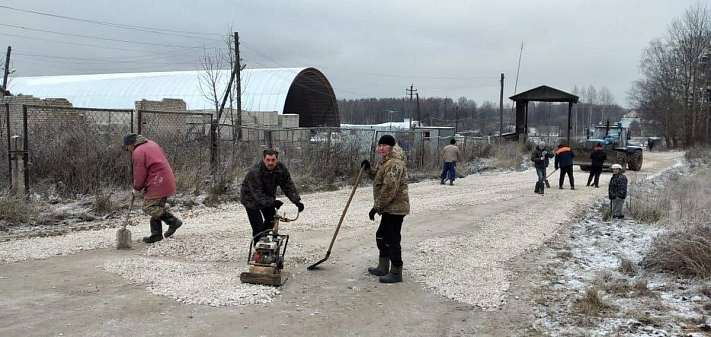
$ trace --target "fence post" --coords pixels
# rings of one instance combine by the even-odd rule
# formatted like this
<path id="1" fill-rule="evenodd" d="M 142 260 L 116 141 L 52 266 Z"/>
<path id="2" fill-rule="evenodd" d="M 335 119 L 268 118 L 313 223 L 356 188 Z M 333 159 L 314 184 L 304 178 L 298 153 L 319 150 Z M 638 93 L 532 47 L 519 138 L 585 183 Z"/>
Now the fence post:
<path id="1" fill-rule="evenodd" d="M 10 146 L 11 152 L 11 170 L 10 174 L 11 180 L 11 191 L 12 195 L 19 195 L 25 191 L 25 181 L 24 176 L 25 176 L 23 152 L 24 148 L 23 143 L 23 136 L 15 135 L 11 137 Z"/>
<path id="2" fill-rule="evenodd" d="M 217 157 L 218 148 L 217 133 L 218 121 L 212 117 L 211 121 L 210 134 L 210 144 L 211 142 L 210 151 L 210 169 L 213 176 L 217 173 Z"/>

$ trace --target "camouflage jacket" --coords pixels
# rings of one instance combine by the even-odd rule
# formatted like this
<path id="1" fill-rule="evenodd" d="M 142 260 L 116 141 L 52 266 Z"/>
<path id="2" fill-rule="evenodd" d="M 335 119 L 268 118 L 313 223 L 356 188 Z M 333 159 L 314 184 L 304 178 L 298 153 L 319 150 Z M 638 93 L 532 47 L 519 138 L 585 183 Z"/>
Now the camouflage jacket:
<path id="1" fill-rule="evenodd" d="M 276 198 L 276 190 L 279 186 L 293 204 L 301 200 L 286 166 L 279 162 L 273 170 L 270 172 L 262 162 L 250 168 L 242 183 L 240 194 L 241 203 L 248 209 L 260 209 L 270 207 L 274 207 L 274 202 Z"/>
<path id="2" fill-rule="evenodd" d="M 410 208 L 407 182 L 408 178 L 406 163 L 405 162 L 406 158 L 402 148 L 395 144 L 381 162 L 378 163 L 374 169 L 372 168 L 365 172 L 373 179 L 374 208 L 378 214 L 386 213 L 396 215 L 406 215 L 410 213 Z"/>

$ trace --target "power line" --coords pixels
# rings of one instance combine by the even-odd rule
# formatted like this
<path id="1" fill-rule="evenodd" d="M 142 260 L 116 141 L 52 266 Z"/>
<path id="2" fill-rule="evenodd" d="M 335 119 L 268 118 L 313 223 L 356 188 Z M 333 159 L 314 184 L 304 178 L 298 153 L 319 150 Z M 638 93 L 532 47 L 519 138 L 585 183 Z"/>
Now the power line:
<path id="1" fill-rule="evenodd" d="M 223 36 L 221 34 L 175 30 L 130 25 L 85 19 L 81 18 L 65 16 L 54 14 L 22 9 L 1 5 L 0 8 L 5 9 L 27 13 L 69 20 L 106 26 L 125 29 L 141 31 L 158 34 L 171 35 L 190 38 L 198 38 L 200 37 L 179 35 L 175 33 L 214 36 Z"/>
<path id="2" fill-rule="evenodd" d="M 62 35 L 101 40 L 126 43 L 138 44 L 156 46 L 172 47 L 185 48 L 190 48 L 190 46 L 185 46 L 165 44 L 148 43 L 146 42 L 134 41 L 115 39 L 93 36 L 82 35 L 78 34 L 66 33 L 48 30 L 30 28 L 5 24 L 0 23 L 0 26 L 3 26 L 15 28 L 27 30 Z"/>

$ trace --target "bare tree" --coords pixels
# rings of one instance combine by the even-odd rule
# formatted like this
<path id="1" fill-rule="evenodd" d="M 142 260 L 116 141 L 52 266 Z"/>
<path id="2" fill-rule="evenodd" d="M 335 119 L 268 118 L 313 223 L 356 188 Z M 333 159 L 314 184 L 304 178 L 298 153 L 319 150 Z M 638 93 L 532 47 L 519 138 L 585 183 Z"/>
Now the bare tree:
<path id="1" fill-rule="evenodd" d="M 664 134 L 669 144 L 676 147 L 679 138 L 683 139 L 684 146 L 690 146 L 708 138 L 707 131 L 708 109 L 704 109 L 705 104 L 704 97 L 705 85 L 703 77 L 703 58 L 708 52 L 711 41 L 711 14 L 705 5 L 699 3 L 687 10 L 682 18 L 675 20 L 669 25 L 665 39 L 653 41 L 643 54 L 641 65 L 643 79 L 636 82 L 631 93 L 631 98 L 639 108 L 647 125 Z"/>
<path id="2" fill-rule="evenodd" d="M 588 126 L 593 126 L 591 125 L 597 124 L 597 118 L 594 118 L 594 106 L 597 102 L 598 96 L 597 91 L 593 85 L 589 85 L 585 90 L 586 103 L 588 104 L 589 111 L 588 122 Z"/>
<path id="3" fill-rule="evenodd" d="M 608 115 L 611 108 L 614 103 L 614 97 L 606 86 L 602 86 L 598 95 L 601 112 L 601 117 L 602 121 L 608 120 L 610 116 Z"/>

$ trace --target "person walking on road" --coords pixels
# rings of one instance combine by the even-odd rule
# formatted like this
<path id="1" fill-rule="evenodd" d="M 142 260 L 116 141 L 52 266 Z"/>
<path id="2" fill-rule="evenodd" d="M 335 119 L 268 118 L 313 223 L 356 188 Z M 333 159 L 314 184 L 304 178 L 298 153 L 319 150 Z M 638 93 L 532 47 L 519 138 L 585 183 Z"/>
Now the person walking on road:
<path id="1" fill-rule="evenodd" d="M 404 217 L 410 212 L 410 208 L 408 191 L 406 157 L 401 147 L 397 145 L 394 137 L 390 135 L 383 135 L 378 142 L 378 151 L 382 159 L 373 170 L 368 160 L 362 160 L 361 166 L 373 181 L 374 204 L 369 213 L 370 220 L 374 222 L 376 214 L 380 214 L 381 218 L 379 226 L 376 232 L 376 242 L 379 252 L 378 267 L 369 267 L 368 272 L 373 275 L 378 276 L 381 283 L 395 283 L 402 282 L 402 274 L 403 264 L 401 248 L 401 230 Z"/>
<path id="2" fill-rule="evenodd" d="M 452 186 L 456 176 L 456 163 L 461 160 L 461 154 L 459 149 L 456 145 L 456 141 L 453 137 L 450 141 L 450 144 L 444 147 L 442 152 L 443 168 L 440 178 L 441 178 L 441 184 L 445 184 L 445 180 L 448 178 L 450 182 L 448 183 Z"/>
<path id="3" fill-rule="evenodd" d="M 594 147 L 594 151 L 589 156 L 592 162 L 590 172 L 586 186 L 591 186 L 592 181 L 593 186 L 597 188 L 599 187 L 599 178 L 603 168 L 604 162 L 607 158 L 606 152 L 602 150 L 602 143 L 596 143 L 598 144 Z"/>
<path id="4" fill-rule="evenodd" d="M 650 137 L 649 136 L 647 143 L 648 148 L 651 153 L 652 151 L 652 150 L 655 144 L 655 141 Z"/>
<path id="5" fill-rule="evenodd" d="M 286 166 L 278 161 L 278 152 L 273 149 L 264 149 L 262 161 L 249 169 L 242 183 L 240 193 L 240 200 L 246 210 L 249 221 L 252 228 L 253 241 L 256 245 L 260 238 L 259 234 L 264 231 L 269 229 L 273 229 L 276 212 L 283 204 L 281 200 L 276 200 L 276 188 L 280 187 L 289 200 L 296 206 L 299 212 L 304 211 L 304 206 Z"/>
<path id="6" fill-rule="evenodd" d="M 143 212 L 150 216 L 150 225 L 151 235 L 142 239 L 146 243 L 154 243 L 170 237 L 182 226 L 183 222 L 168 211 L 166 205 L 168 196 L 175 195 L 177 188 L 173 172 L 162 148 L 156 143 L 139 134 L 129 133 L 124 135 L 122 139 L 124 149 L 131 152 L 133 178 L 133 196 L 139 198 L 143 198 Z M 168 225 L 168 229 L 164 234 L 162 230 L 162 221 Z"/>
<path id="7" fill-rule="evenodd" d="M 559 144 L 556 153 L 554 163 L 555 170 L 560 169 L 559 185 L 559 189 L 563 189 L 563 185 L 565 176 L 567 173 L 571 189 L 574 190 L 573 163 L 573 159 L 575 155 L 569 147 Z"/>
<path id="8" fill-rule="evenodd" d="M 624 217 L 622 210 L 627 193 L 627 185 L 628 181 L 623 172 L 622 166 L 619 164 L 613 164 L 612 167 L 613 175 L 609 183 L 608 192 L 612 205 L 612 218 L 623 219 Z"/>
<path id="9" fill-rule="evenodd" d="M 534 192 L 540 194 L 544 194 L 544 184 L 546 180 L 546 169 L 549 164 L 549 159 L 554 157 L 553 151 L 548 150 L 546 146 L 545 142 L 541 141 L 538 145 L 532 152 L 530 160 L 534 162 L 534 167 L 535 167 L 538 178 Z"/>

